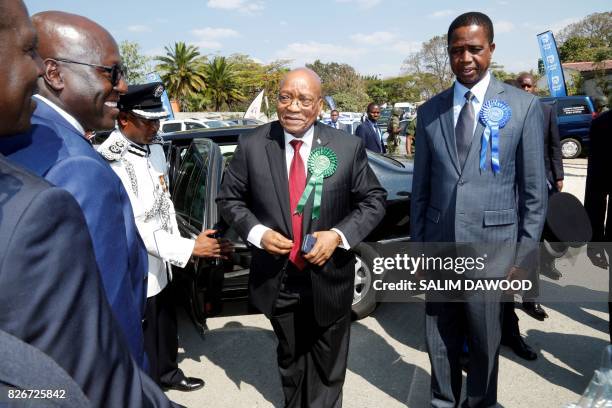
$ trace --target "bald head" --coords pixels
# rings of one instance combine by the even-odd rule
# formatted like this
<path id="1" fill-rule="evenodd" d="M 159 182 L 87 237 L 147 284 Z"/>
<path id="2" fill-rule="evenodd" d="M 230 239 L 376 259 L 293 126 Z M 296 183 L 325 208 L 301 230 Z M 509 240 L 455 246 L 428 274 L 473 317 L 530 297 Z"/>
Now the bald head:
<path id="1" fill-rule="evenodd" d="M 277 106 L 277 111 L 280 123 L 287 132 L 297 137 L 302 137 L 305 133 L 313 124 L 317 118 L 322 108 L 321 87 L 321 81 L 318 75 L 312 70 L 305 68 L 299 68 L 289 72 L 281 81 Z"/>
<path id="2" fill-rule="evenodd" d="M 118 112 L 117 105 L 119 95 L 127 91 L 127 85 L 122 77 L 120 52 L 116 42 L 106 29 L 86 17 L 58 11 L 48 11 L 35 14 L 31 19 L 39 37 L 39 53 L 44 63 L 44 75 L 39 84 L 40 94 L 67 112 L 77 120 L 85 130 L 98 130 L 113 129 Z"/>
<path id="3" fill-rule="evenodd" d="M 39 53 L 43 59 L 60 57 L 79 61 L 83 60 L 93 63 L 101 63 L 93 60 L 110 44 L 117 46 L 115 40 L 107 30 L 93 21 L 85 17 L 60 11 L 48 11 L 34 14 L 32 21 L 39 37 Z"/>

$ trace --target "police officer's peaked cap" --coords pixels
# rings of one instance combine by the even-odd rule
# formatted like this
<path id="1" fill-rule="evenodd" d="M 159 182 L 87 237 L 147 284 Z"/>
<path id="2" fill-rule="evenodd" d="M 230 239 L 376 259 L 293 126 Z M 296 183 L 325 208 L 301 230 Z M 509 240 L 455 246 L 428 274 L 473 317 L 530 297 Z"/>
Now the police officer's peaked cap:
<path id="1" fill-rule="evenodd" d="M 120 96 L 118 106 L 121 111 L 126 112 L 130 112 L 145 119 L 161 119 L 165 118 L 169 115 L 167 111 L 164 107 L 161 98 L 164 88 L 161 82 L 155 82 L 151 83 L 138 85 L 130 85 L 126 94 Z"/>

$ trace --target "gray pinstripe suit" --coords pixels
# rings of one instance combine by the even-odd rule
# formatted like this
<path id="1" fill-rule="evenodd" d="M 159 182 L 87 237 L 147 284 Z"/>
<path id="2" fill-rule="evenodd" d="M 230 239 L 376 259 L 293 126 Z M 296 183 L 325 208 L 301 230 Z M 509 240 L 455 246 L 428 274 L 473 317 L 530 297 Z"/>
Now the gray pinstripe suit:
<path id="1" fill-rule="evenodd" d="M 512 265 L 522 265 L 529 256 L 522 250 L 508 251 L 507 247 L 538 242 L 545 218 L 547 196 L 543 155 L 543 119 L 540 105 L 536 97 L 491 78 L 484 100 L 497 99 L 505 101 L 512 110 L 511 119 L 500 132 L 499 143 L 501 172 L 495 175 L 489 168 L 481 172 L 479 166 L 480 138 L 485 128 L 479 121 L 464 167 L 460 168 L 456 148 L 453 120 L 453 87 L 447 89 L 420 107 L 418 116 L 411 213 L 411 236 L 415 242 L 462 242 L 503 244 L 507 248 L 488 259 L 486 277 L 503 277 Z M 484 294 L 468 294 L 463 303 L 428 302 L 426 322 L 427 343 L 432 367 L 432 407 L 454 407 L 460 403 L 461 375 L 459 357 L 463 344 L 463 338 L 467 335 L 470 353 L 470 362 L 467 385 L 467 406 L 494 406 L 496 402 L 497 382 L 497 365 L 500 337 L 500 294 L 491 292 Z"/>

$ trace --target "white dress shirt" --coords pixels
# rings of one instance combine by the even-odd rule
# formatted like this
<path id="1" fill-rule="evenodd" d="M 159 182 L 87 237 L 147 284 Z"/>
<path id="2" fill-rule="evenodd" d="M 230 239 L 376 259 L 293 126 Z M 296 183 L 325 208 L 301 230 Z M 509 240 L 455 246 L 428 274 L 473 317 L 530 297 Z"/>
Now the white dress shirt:
<path id="1" fill-rule="evenodd" d="M 314 131 L 314 126 L 311 126 L 305 133 L 302 138 L 297 138 L 285 131 L 284 133 L 285 145 L 285 153 L 287 174 L 289 178 L 291 163 L 293 159 L 294 151 L 293 146 L 289 143 L 295 139 L 301 140 L 303 143 L 300 148 L 299 153 L 304 164 L 305 174 L 307 178 L 307 163 L 313 143 Z M 259 223 L 251 229 L 246 239 L 252 244 L 261 249 L 262 249 L 261 242 L 264 233 L 271 228 Z M 336 228 L 332 228 L 332 230 L 338 233 L 342 241 L 341 248 L 348 249 L 351 247 L 342 232 Z"/>
<path id="2" fill-rule="evenodd" d="M 473 132 L 475 132 L 479 119 L 480 110 L 484 101 L 485 95 L 490 82 L 490 73 L 487 71 L 486 75 L 470 89 L 457 81 L 456 80 L 454 85 L 453 106 L 453 125 L 456 126 L 460 112 L 466 101 L 465 94 L 467 91 L 471 91 L 475 97 L 472 100 L 475 116 Z"/>

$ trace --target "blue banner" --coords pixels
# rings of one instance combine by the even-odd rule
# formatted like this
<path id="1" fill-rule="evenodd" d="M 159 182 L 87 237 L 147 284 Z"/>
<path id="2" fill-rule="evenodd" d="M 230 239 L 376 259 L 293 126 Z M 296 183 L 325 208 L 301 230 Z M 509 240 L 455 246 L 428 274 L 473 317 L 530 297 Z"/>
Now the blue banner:
<path id="1" fill-rule="evenodd" d="M 163 105 L 169 114 L 167 119 L 170 120 L 174 119 L 173 111 L 167 92 L 164 88 L 164 91 L 161 97 Z M 156 82 L 163 82 L 159 74 L 155 72 L 151 72 L 146 75 L 146 79 L 147 83 Z"/>
<path id="2" fill-rule="evenodd" d="M 567 95 L 565 80 L 555 40 L 552 31 L 547 31 L 537 35 L 540 51 L 551 96 L 555 97 Z"/>

